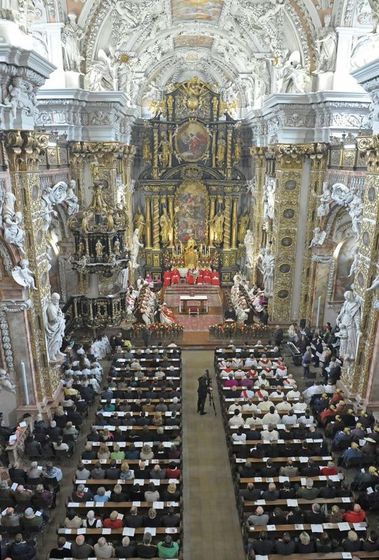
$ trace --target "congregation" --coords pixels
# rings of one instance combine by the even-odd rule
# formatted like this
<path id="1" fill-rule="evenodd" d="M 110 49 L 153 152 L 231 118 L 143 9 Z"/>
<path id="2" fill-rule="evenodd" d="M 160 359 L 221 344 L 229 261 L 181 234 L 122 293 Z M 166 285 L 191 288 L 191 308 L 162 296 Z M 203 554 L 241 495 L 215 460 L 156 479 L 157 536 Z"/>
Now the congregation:
<path id="1" fill-rule="evenodd" d="M 379 537 L 373 525 L 369 524 L 369 514 L 378 507 L 377 444 L 379 440 L 379 428 L 372 414 L 350 402 L 336 383 L 339 378 L 340 362 L 328 348 L 332 338 L 320 339 L 330 355 L 328 359 L 320 360 L 314 338 L 302 335 L 307 338 L 303 349 L 303 370 L 306 380 L 310 373 L 309 366 L 321 366 L 323 381 L 308 381 L 304 390 L 300 391 L 293 376 L 288 372 L 278 347 L 263 346 L 259 341 L 255 346 L 243 345 L 238 349 L 232 342 L 228 347 L 215 351 L 215 365 L 232 472 L 235 482 L 236 497 L 248 558 L 265 557 L 274 558 L 299 554 L 336 553 L 328 558 L 352 557 L 355 552 L 363 559 L 365 553 L 373 553 L 379 551 Z M 345 469 L 361 468 L 353 478 Z M 309 351 L 311 358 L 304 366 L 304 356 Z"/>

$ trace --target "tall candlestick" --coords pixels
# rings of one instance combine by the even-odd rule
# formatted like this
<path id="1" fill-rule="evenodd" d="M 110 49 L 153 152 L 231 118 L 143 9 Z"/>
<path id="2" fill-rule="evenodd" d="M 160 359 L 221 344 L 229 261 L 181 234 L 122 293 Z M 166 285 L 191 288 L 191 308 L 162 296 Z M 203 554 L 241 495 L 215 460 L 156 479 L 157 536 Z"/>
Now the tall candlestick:
<path id="1" fill-rule="evenodd" d="M 29 391 L 28 393 L 27 379 L 26 374 L 25 363 L 21 361 L 20 365 L 21 369 L 21 375 L 24 393 L 25 400 L 25 404 L 28 405 L 30 404 Z"/>

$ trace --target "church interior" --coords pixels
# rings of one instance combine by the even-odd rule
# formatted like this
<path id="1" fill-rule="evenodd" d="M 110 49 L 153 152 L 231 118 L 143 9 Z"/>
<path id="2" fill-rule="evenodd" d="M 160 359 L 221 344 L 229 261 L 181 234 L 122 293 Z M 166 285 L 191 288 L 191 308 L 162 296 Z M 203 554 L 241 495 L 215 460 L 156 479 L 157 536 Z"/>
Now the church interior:
<path id="1" fill-rule="evenodd" d="M 171 558 L 183 560 L 379 559 L 379 0 L 0 0 L 0 560 Z"/>

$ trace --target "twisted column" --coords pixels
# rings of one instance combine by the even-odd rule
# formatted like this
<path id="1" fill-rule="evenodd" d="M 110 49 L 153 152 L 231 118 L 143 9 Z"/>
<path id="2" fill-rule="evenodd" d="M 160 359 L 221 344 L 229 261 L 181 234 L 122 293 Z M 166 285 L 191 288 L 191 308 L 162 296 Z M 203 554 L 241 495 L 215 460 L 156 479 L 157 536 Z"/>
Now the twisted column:
<path id="1" fill-rule="evenodd" d="M 154 194 L 153 199 L 153 248 L 155 249 L 159 249 L 160 247 L 160 241 L 159 220 L 159 196 Z"/>
<path id="2" fill-rule="evenodd" d="M 231 227 L 231 196 L 226 196 L 225 199 L 224 222 L 224 240 L 223 238 L 224 249 L 230 249 Z"/>
<path id="3" fill-rule="evenodd" d="M 232 247 L 233 249 L 237 248 L 237 205 L 238 201 L 237 198 L 233 198 L 232 215 Z"/>
<path id="4" fill-rule="evenodd" d="M 145 231 L 146 239 L 146 248 L 149 249 L 151 248 L 151 198 L 150 196 L 146 196 L 146 233 Z"/>

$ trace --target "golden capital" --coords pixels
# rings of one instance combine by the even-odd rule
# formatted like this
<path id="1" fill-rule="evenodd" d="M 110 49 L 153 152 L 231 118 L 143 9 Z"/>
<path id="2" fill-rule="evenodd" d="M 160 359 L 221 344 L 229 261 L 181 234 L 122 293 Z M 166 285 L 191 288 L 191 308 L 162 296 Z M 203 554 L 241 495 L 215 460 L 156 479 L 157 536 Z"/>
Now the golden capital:
<path id="1" fill-rule="evenodd" d="M 109 157 L 109 156 L 122 154 L 124 146 L 118 142 L 73 142 L 69 144 L 71 154 L 78 156 L 95 156 L 98 158 Z"/>
<path id="2" fill-rule="evenodd" d="M 259 157 L 263 158 L 264 157 L 267 150 L 267 148 L 266 147 L 262 147 L 252 146 L 254 147 L 250 147 L 250 154 L 251 156 L 259 158 Z"/>
<path id="3" fill-rule="evenodd" d="M 357 148 L 362 154 L 366 156 L 366 159 L 369 170 L 372 171 L 379 172 L 379 135 L 375 135 L 373 136 L 362 136 L 357 138 Z"/>
<path id="4" fill-rule="evenodd" d="M 45 133 L 41 133 L 33 131 L 11 131 L 6 134 L 5 141 L 5 145 L 15 165 L 29 165 L 39 163 L 39 157 L 43 155 L 48 145 L 49 135 Z"/>

